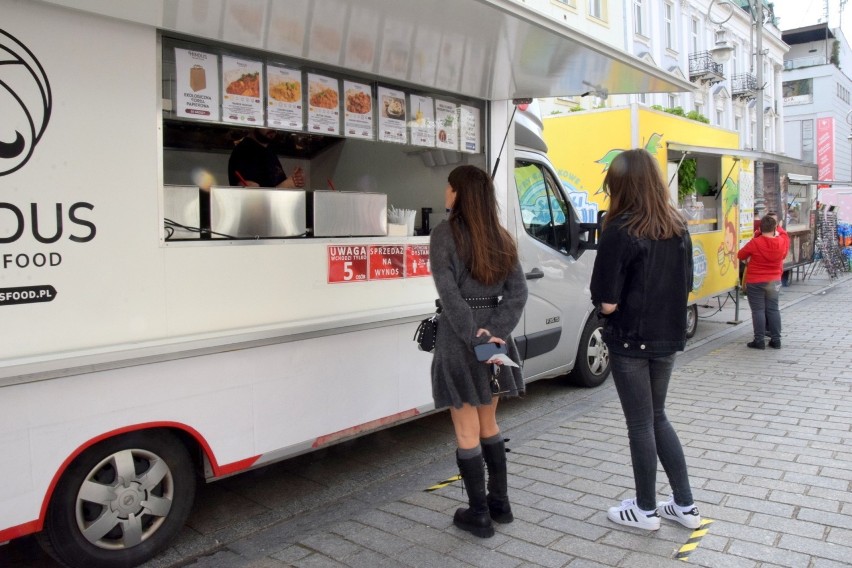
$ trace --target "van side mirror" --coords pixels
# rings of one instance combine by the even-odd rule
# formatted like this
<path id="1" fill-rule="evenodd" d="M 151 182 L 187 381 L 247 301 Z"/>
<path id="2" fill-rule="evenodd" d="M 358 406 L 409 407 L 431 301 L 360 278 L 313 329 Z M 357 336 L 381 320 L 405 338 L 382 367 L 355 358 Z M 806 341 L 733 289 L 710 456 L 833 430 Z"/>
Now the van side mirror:
<path id="1" fill-rule="evenodd" d="M 607 212 L 605 211 L 599 211 L 597 215 L 597 221 L 594 223 L 582 223 L 576 224 L 576 230 L 572 232 L 572 242 L 576 243 L 576 252 L 571 253 L 577 260 L 585 250 L 597 250 L 599 238 L 601 233 L 603 220 Z M 586 234 L 586 240 L 580 240 L 580 236 Z"/>

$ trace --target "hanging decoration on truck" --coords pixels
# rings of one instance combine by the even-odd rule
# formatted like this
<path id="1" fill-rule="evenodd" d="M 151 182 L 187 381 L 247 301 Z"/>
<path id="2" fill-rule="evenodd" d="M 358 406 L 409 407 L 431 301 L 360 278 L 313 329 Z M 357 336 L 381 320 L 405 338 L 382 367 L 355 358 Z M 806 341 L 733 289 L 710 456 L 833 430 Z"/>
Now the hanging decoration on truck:
<path id="1" fill-rule="evenodd" d="M 0 53 L 5 52 L 0 70 L 0 176 L 11 174 L 25 165 L 32 155 L 47 126 L 51 112 L 52 100 L 49 82 L 43 68 L 32 52 L 12 35 L 0 28 Z"/>

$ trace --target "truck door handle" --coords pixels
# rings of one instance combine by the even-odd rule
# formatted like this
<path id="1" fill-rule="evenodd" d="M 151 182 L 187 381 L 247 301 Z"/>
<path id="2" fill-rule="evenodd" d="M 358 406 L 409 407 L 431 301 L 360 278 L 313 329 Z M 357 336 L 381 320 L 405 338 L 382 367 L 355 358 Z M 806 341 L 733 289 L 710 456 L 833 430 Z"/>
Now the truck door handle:
<path id="1" fill-rule="evenodd" d="M 543 278 L 544 274 L 542 270 L 538 268 L 534 268 L 529 272 L 525 273 L 526 280 L 531 280 Z"/>

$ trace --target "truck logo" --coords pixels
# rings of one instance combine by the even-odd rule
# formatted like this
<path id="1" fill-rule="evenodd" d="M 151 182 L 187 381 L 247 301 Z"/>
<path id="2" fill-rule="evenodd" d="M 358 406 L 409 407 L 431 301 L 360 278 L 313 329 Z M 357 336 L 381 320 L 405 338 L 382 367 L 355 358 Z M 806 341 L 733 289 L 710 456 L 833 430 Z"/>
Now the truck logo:
<path id="1" fill-rule="evenodd" d="M 52 98 L 49 82 L 43 68 L 32 52 L 12 35 L 0 28 L 0 176 L 11 174 L 25 165 L 32 155 L 46 128 L 51 114 Z"/>

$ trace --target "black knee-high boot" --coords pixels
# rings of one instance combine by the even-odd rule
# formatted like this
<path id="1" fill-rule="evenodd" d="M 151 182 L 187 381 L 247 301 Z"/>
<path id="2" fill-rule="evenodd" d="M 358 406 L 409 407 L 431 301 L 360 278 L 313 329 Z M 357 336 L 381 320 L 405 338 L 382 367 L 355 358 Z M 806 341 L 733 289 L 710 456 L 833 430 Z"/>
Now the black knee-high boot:
<path id="1" fill-rule="evenodd" d="M 462 459 L 457 455 L 457 462 L 468 497 L 470 508 L 459 508 L 454 515 L 453 523 L 460 529 L 470 532 L 476 536 L 486 538 L 494 535 L 494 529 L 490 515 L 486 498 L 486 489 L 485 472 L 482 455 Z"/>
<path id="2" fill-rule="evenodd" d="M 484 459 L 487 467 L 488 474 L 487 491 L 487 502 L 492 520 L 499 523 L 510 523 L 514 520 L 508 496 L 507 473 L 507 461 L 504 441 L 501 437 L 497 443 L 483 443 L 482 447 Z"/>

